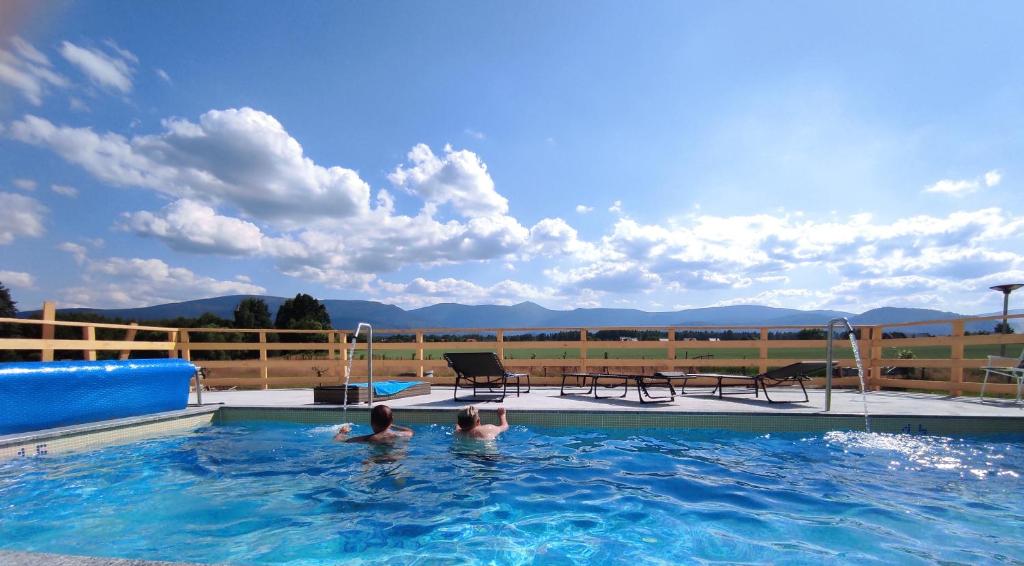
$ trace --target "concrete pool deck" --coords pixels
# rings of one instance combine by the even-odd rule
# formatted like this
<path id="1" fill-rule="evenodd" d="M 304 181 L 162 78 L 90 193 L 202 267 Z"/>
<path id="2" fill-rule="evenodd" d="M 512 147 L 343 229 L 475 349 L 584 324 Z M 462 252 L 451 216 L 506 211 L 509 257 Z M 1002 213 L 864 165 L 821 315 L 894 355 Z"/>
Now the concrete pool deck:
<path id="1" fill-rule="evenodd" d="M 572 395 L 560 396 L 558 387 L 534 387 L 530 393 L 519 396 L 509 395 L 501 405 L 509 410 L 610 412 L 615 411 L 648 411 L 652 412 L 718 414 L 740 413 L 744 414 L 863 415 L 863 407 L 860 393 L 851 389 L 833 390 L 831 412 L 824 413 L 825 391 L 816 389 L 808 390 L 810 403 L 785 402 L 769 403 L 752 395 L 728 395 L 741 392 L 743 388 L 727 388 L 725 397 L 721 399 L 710 394 L 710 388 L 691 389 L 684 395 L 677 395 L 673 402 L 639 403 L 635 388 L 631 388 L 628 396 L 596 399 L 591 395 Z M 1024 404 L 1015 404 L 1012 399 L 987 399 L 982 403 L 975 397 L 951 397 L 925 393 L 879 391 L 868 393 L 868 409 L 872 416 L 903 415 L 938 417 L 1014 417 L 1024 419 Z M 243 408 L 332 408 L 338 405 L 313 404 L 313 390 L 309 388 L 292 389 L 209 391 L 203 393 L 203 403 Z M 461 397 L 470 395 L 471 391 L 460 391 L 460 402 L 452 400 L 452 387 L 433 386 L 430 394 L 385 401 L 390 407 L 411 410 L 456 410 L 473 403 L 483 410 L 497 408 L 498 403 L 463 401 Z M 802 399 L 799 390 L 781 389 L 771 391 L 772 398 L 779 401 Z M 606 390 L 601 395 L 615 395 L 614 391 Z M 191 393 L 190 403 L 195 403 L 195 394 Z"/>

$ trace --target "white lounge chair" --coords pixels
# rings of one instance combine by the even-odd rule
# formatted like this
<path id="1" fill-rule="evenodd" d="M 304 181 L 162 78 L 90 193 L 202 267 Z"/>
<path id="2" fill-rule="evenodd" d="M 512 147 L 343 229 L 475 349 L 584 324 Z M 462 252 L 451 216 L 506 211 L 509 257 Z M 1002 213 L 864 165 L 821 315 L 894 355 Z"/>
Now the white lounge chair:
<path id="1" fill-rule="evenodd" d="M 1022 349 L 1021 354 L 1018 358 L 1016 366 L 1010 367 L 998 365 L 999 364 L 1005 364 L 1010 358 L 992 355 L 988 355 L 988 363 L 985 368 L 985 374 L 979 396 L 979 400 L 983 399 L 986 384 L 991 373 L 1017 380 L 1016 402 L 1020 403 L 1022 399 L 1022 385 L 1024 385 L 1024 349 Z"/>

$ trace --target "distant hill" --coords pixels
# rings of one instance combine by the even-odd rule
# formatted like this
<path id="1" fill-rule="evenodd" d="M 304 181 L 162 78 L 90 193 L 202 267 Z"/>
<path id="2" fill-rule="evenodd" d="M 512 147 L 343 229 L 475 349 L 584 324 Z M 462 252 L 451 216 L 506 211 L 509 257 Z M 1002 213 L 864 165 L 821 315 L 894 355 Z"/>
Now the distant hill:
<path id="1" fill-rule="evenodd" d="M 870 310 L 860 314 L 827 310 L 808 311 L 753 305 L 743 305 L 699 308 L 665 312 L 651 312 L 634 309 L 594 308 L 567 310 L 552 310 L 528 301 L 514 305 L 465 305 L 454 303 L 443 303 L 410 310 L 374 301 L 322 299 L 336 328 L 350 328 L 360 321 L 366 321 L 379 328 L 450 328 L 519 327 L 689 325 L 817 325 L 839 316 L 849 317 L 853 324 L 872 324 L 958 318 L 958 313 L 927 309 L 887 307 Z M 249 295 L 226 296 L 127 309 L 95 309 L 87 308 L 59 309 L 59 313 L 84 312 L 137 321 L 148 321 L 184 317 L 197 317 L 206 312 L 231 320 L 234 310 L 241 300 L 252 297 L 261 298 L 266 301 L 273 317 L 285 298 L 281 297 Z M 940 334 L 948 332 L 948 325 L 908 327 L 907 331 Z M 968 331 L 991 330 L 995 321 L 969 325 Z M 30 317 L 39 311 L 28 311 L 19 314 Z M 1014 326 L 1019 328 L 1024 323 L 1018 322 Z"/>

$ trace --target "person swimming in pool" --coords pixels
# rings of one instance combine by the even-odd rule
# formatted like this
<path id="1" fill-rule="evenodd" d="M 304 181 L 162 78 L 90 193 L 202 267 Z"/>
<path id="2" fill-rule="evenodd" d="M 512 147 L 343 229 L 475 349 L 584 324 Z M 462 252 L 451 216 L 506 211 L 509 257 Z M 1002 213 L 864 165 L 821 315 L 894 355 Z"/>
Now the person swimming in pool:
<path id="1" fill-rule="evenodd" d="M 458 413 L 455 433 L 461 437 L 482 440 L 491 440 L 495 439 L 502 433 L 509 429 L 509 424 L 506 417 L 506 409 L 500 406 L 496 411 L 499 418 L 499 425 L 481 424 L 478 409 L 474 406 L 469 406 Z"/>
<path id="2" fill-rule="evenodd" d="M 415 433 L 409 428 L 394 424 L 392 410 L 387 405 L 377 405 L 370 412 L 370 422 L 373 433 L 368 435 L 348 437 L 351 430 L 351 424 L 345 424 L 340 427 L 334 439 L 338 441 L 384 444 L 389 444 L 399 440 L 409 439 Z"/>

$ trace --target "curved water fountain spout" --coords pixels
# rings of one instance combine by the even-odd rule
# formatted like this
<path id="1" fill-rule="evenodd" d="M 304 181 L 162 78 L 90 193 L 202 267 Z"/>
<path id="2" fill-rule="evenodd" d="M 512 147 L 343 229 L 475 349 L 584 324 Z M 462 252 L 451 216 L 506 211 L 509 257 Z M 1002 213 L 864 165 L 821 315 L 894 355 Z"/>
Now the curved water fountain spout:
<path id="1" fill-rule="evenodd" d="M 863 365 L 855 333 L 854 328 L 847 318 L 841 317 L 830 320 L 827 325 L 826 368 L 826 412 L 830 411 L 831 405 L 832 378 L 834 373 L 833 366 L 833 350 L 834 328 L 837 323 L 846 327 L 857 368 L 861 391 L 866 432 L 871 432 L 870 419 L 867 404 L 865 381 Z"/>
<path id="2" fill-rule="evenodd" d="M 355 348 L 357 343 L 357 339 L 361 331 L 366 328 L 368 332 L 367 336 L 368 350 L 367 356 L 368 362 L 368 407 L 372 408 L 373 402 L 373 345 L 373 331 L 371 323 L 359 322 L 356 329 L 353 333 L 347 358 L 347 364 L 345 372 L 345 386 L 343 392 L 343 421 L 347 423 L 347 395 L 354 357 Z"/>

